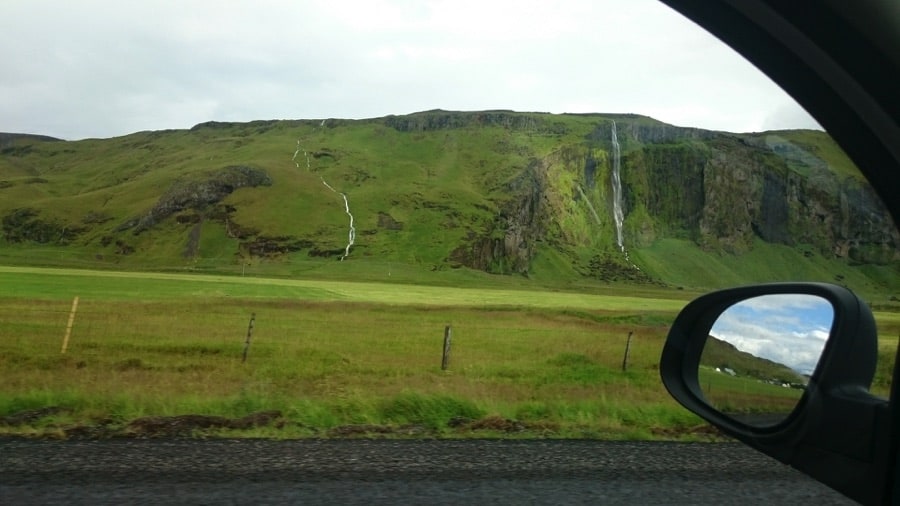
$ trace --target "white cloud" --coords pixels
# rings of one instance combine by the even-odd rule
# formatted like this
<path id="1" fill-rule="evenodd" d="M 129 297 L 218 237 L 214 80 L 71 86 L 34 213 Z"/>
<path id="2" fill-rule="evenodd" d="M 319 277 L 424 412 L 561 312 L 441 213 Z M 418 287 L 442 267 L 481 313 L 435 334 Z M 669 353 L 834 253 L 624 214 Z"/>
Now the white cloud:
<path id="1" fill-rule="evenodd" d="M 747 299 L 727 309 L 715 322 L 710 334 L 733 345 L 739 350 L 786 365 L 805 374 L 811 373 L 818 362 L 825 343 L 829 336 L 834 313 L 831 304 L 821 297 L 799 294 L 776 294 Z"/>

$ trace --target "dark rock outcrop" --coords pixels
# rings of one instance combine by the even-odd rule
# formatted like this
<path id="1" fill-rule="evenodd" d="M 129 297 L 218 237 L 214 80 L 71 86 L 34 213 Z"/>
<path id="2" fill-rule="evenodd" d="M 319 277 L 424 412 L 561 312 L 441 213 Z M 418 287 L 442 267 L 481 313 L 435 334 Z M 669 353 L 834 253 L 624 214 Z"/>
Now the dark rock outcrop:
<path id="1" fill-rule="evenodd" d="M 567 132 L 567 127 L 563 123 L 551 122 L 546 119 L 546 115 L 540 115 L 507 111 L 458 112 L 438 110 L 433 110 L 402 116 L 388 116 L 383 119 L 383 124 L 402 132 L 418 132 L 473 127 L 500 127 L 512 130 L 540 133 L 554 133 L 561 134 Z"/>
<path id="2" fill-rule="evenodd" d="M 82 233 L 85 229 L 84 227 L 64 224 L 54 220 L 40 218 L 41 211 L 33 208 L 20 208 L 13 210 L 0 220 L 0 226 L 2 226 L 4 240 L 10 243 L 32 242 L 42 244 L 54 244 L 63 245 L 68 244 Z"/>
<path id="3" fill-rule="evenodd" d="M 626 188 L 626 221 L 636 219 L 634 211 L 644 209 L 656 236 L 688 236 L 705 248 L 738 254 L 748 251 L 756 240 L 787 245 L 810 244 L 823 255 L 867 263 L 886 263 L 900 260 L 900 237 L 890 217 L 871 188 L 861 179 L 841 175 L 813 154 L 789 142 L 767 143 L 730 134 L 715 134 L 710 137 L 688 135 L 684 140 L 655 136 L 665 142 L 646 145 L 629 153 L 623 163 L 623 182 Z"/>
<path id="4" fill-rule="evenodd" d="M 166 193 L 161 196 L 156 205 L 140 218 L 130 220 L 118 227 L 119 231 L 135 227 L 134 233 L 138 234 L 150 228 L 174 214 L 187 209 L 201 210 L 219 202 L 237 189 L 245 187 L 272 186 L 272 180 L 265 171 L 256 168 L 245 166 L 228 166 L 211 175 L 206 180 L 181 182 L 174 184 Z"/>
<path id="5" fill-rule="evenodd" d="M 482 235 L 471 234 L 469 242 L 455 249 L 448 258 L 453 262 L 489 272 L 527 274 L 538 247 L 546 232 L 548 218 L 544 204 L 546 181 L 546 172 L 544 164 L 540 160 L 532 159 L 527 169 L 506 185 L 506 192 L 513 197 L 505 201 L 491 228 Z"/>
<path id="6" fill-rule="evenodd" d="M 403 230 L 403 223 L 399 222 L 393 218 L 390 214 L 383 212 L 379 212 L 377 220 L 378 227 L 383 229 L 390 230 Z"/>

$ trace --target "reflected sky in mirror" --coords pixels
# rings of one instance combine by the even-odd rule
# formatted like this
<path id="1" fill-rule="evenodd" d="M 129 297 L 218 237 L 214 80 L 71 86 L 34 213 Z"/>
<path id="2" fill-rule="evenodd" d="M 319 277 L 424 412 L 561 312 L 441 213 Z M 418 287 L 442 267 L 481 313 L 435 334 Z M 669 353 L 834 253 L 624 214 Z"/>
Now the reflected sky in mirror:
<path id="1" fill-rule="evenodd" d="M 734 345 L 739 350 L 786 365 L 803 375 L 810 375 L 816 367 L 826 340 L 829 335 L 834 316 L 832 305 L 825 298 L 804 294 L 771 294 L 747 299 L 732 306 L 722 313 L 711 329 L 710 335 Z"/>

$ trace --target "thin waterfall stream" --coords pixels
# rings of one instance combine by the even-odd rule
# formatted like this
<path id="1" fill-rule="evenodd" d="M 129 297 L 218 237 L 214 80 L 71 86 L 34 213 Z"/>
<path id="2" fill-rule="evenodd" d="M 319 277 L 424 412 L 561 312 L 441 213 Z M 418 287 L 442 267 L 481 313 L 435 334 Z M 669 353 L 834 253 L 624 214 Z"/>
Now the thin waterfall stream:
<path id="1" fill-rule="evenodd" d="M 630 259 L 624 244 L 623 231 L 624 216 L 623 201 L 623 191 L 621 179 L 621 149 L 618 139 L 616 122 L 613 119 L 611 129 L 612 159 L 612 166 L 611 177 L 613 196 L 613 214 L 616 230 L 616 242 L 626 261 L 635 269 L 640 270 Z"/>
<path id="2" fill-rule="evenodd" d="M 612 181 L 613 201 L 613 214 L 616 230 L 616 239 L 619 249 L 627 256 L 624 245 L 623 238 L 623 230 L 624 214 L 622 202 L 621 165 L 621 155 L 620 146 L 618 140 L 616 123 L 613 119 L 611 129 L 612 159 L 612 172 L 611 177 Z"/>
<path id="3" fill-rule="evenodd" d="M 342 261 L 349 256 L 351 247 L 355 244 L 356 231 L 354 223 L 354 217 L 351 212 L 348 198 L 346 194 L 337 190 L 326 181 L 323 176 L 319 175 L 320 180 L 324 186 L 334 193 L 339 195 L 343 198 L 345 212 L 349 218 L 349 226 L 348 241 L 343 254 L 340 259 Z M 292 160 L 297 168 L 300 169 L 300 163 L 297 159 L 299 153 L 302 151 L 305 158 L 307 171 L 311 172 L 311 165 L 309 153 L 301 146 L 301 139 L 298 138 L 295 151 L 293 155 Z M 319 128 L 323 128 L 327 120 L 323 119 Z"/>

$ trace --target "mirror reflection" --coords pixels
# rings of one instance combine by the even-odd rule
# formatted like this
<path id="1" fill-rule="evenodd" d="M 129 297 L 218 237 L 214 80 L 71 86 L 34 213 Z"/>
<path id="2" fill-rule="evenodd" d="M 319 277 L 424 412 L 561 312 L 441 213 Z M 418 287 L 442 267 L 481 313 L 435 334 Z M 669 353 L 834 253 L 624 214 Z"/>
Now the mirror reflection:
<path id="1" fill-rule="evenodd" d="M 802 396 L 809 378 L 817 365 L 834 320 L 833 306 L 823 297 L 805 294 L 772 294 L 747 299 L 730 306 L 721 314 L 712 326 L 701 357 L 699 375 L 700 386 L 708 403 L 721 412 L 751 426 L 772 426 L 784 420 L 794 409 Z"/>

